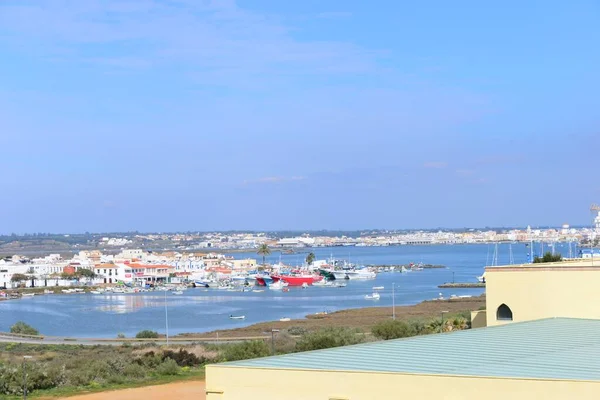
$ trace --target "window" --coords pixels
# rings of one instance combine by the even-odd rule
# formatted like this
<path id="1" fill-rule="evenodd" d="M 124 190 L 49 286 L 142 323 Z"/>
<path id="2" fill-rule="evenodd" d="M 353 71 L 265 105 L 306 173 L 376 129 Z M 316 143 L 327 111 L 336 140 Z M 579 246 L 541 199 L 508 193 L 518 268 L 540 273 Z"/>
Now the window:
<path id="1" fill-rule="evenodd" d="M 513 319 L 513 314 L 510 308 L 505 304 L 502 304 L 498 307 L 497 312 L 497 320 L 501 320 L 512 321 Z"/>

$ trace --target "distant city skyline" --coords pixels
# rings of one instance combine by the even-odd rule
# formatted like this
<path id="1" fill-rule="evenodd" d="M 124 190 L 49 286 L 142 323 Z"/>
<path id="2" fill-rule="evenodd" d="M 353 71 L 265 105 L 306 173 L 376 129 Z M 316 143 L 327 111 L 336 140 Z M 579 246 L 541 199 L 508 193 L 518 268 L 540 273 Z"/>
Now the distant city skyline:
<path id="1" fill-rule="evenodd" d="M 600 5 L 593 0 L 485 3 L 475 1 L 411 3 L 383 0 L 376 4 L 342 0 L 292 2 L 257 0 L 133 0 L 114 2 L 6 0 L 0 4 L 0 49 L 6 62 L 0 63 L 0 161 L 3 189 L 0 199 L 0 233 L 52 232 L 203 231 L 359 230 L 368 227 L 419 229 L 450 227 L 591 225 L 590 203 L 600 202 L 596 157 L 600 148 L 600 117 L 597 112 L 600 87 L 600 52 L 594 51 L 600 39 Z"/>

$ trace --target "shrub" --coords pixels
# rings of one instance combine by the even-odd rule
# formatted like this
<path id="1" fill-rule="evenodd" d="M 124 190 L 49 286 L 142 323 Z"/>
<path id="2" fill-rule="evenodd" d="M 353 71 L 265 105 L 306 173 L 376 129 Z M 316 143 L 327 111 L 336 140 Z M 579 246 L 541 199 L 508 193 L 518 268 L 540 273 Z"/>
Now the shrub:
<path id="1" fill-rule="evenodd" d="M 536 256 L 533 261 L 533 263 L 546 263 L 562 261 L 562 257 L 560 253 L 554 254 L 551 253 L 553 252 L 546 252 L 543 256 L 543 257 Z"/>
<path id="2" fill-rule="evenodd" d="M 18 321 L 13 325 L 11 326 L 10 331 L 11 333 L 16 334 L 35 335 L 39 335 L 39 331 L 31 326 L 27 324 L 22 321 Z"/>
<path id="3" fill-rule="evenodd" d="M 141 339 L 155 339 L 159 337 L 158 333 L 154 331 L 146 330 L 142 330 L 144 331 L 141 331 L 136 334 L 136 338 Z"/>
<path id="4" fill-rule="evenodd" d="M 274 340 L 274 344 L 276 353 L 284 354 L 294 352 L 296 345 L 296 339 L 290 335 L 288 331 L 282 331 L 276 335 Z"/>
<path id="5" fill-rule="evenodd" d="M 240 343 L 228 345 L 224 349 L 223 356 L 226 361 L 233 361 L 264 357 L 270 355 L 271 352 L 268 345 L 263 341 L 246 341 Z"/>
<path id="6" fill-rule="evenodd" d="M 124 339 L 126 336 L 122 333 L 118 333 L 117 336 L 117 338 L 122 339 Z"/>
<path id="7" fill-rule="evenodd" d="M 381 339 L 386 340 L 415 336 L 417 333 L 414 326 L 406 322 L 397 320 L 387 320 L 389 321 L 384 321 L 377 324 L 372 328 L 372 332 L 374 336 Z"/>
<path id="8" fill-rule="evenodd" d="M 296 326 L 291 326 L 287 331 L 290 335 L 297 336 L 303 335 L 307 333 L 307 331 L 305 328 Z"/>
<path id="9" fill-rule="evenodd" d="M 206 361 L 199 358 L 198 356 L 183 349 L 181 349 L 177 352 L 170 350 L 164 350 L 162 357 L 163 361 L 167 359 L 171 359 L 175 361 L 179 367 L 189 366 L 188 367 L 192 366 L 196 366 L 205 363 Z"/>
<path id="10" fill-rule="evenodd" d="M 160 375 L 166 375 L 170 376 L 177 375 L 179 372 L 179 367 L 175 361 L 171 359 L 166 359 L 156 368 L 156 372 Z"/>
<path id="11" fill-rule="evenodd" d="M 297 341 L 296 348 L 297 351 L 305 351 L 323 349 L 356 344 L 364 342 L 365 339 L 363 334 L 356 330 L 344 328 L 326 328 L 310 333 L 306 334 Z"/>

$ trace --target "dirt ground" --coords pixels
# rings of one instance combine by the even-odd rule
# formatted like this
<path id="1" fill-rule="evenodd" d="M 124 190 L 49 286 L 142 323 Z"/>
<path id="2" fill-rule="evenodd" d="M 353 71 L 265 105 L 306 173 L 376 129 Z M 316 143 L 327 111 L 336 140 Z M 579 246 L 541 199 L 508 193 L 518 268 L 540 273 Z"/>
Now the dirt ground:
<path id="1" fill-rule="evenodd" d="M 308 331 L 326 327 L 347 327 L 368 330 L 374 325 L 380 322 L 392 318 L 392 307 L 372 307 L 370 308 L 352 309 L 344 310 L 323 315 L 308 315 L 306 319 L 298 319 L 285 322 L 279 321 L 266 322 L 235 329 L 218 331 L 219 338 L 230 338 L 263 336 L 272 329 L 287 329 L 291 327 L 300 327 Z M 485 296 L 478 297 L 425 301 L 415 305 L 396 307 L 396 317 L 403 320 L 436 318 L 440 317 L 442 311 L 447 311 L 452 314 L 464 311 L 474 311 L 485 305 Z M 217 331 L 201 334 L 202 338 L 216 337 Z M 184 334 L 179 337 L 195 337 L 199 334 Z"/>
<path id="2" fill-rule="evenodd" d="M 62 399 L 75 400 L 168 400 L 172 399 L 183 400 L 205 400 L 205 381 L 186 381 L 162 385 L 128 389 L 68 397 Z"/>

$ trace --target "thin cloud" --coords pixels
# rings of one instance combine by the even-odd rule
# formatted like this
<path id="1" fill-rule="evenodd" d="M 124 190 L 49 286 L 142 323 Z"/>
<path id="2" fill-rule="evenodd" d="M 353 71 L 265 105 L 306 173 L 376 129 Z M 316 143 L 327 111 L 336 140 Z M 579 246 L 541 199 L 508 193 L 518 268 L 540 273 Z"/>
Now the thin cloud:
<path id="1" fill-rule="evenodd" d="M 424 168 L 439 169 L 447 168 L 448 167 L 448 163 L 444 162 L 427 162 L 423 164 L 423 166 Z"/>
<path id="2" fill-rule="evenodd" d="M 299 40 L 290 35 L 290 29 L 277 18 L 240 8 L 234 1 L 182 0 L 166 2 L 157 0 L 112 2 L 96 2 L 84 1 L 70 2 L 67 8 L 60 2 L 49 0 L 31 3 L 0 4 L 0 25 L 5 35 L 0 36 L 0 44 L 56 62 L 96 65 L 100 68 L 137 71 L 141 67 L 158 69 L 186 65 L 184 74 L 196 83 L 209 82 L 214 85 L 235 87 L 249 81 L 265 84 L 283 74 L 288 81 L 314 75 L 328 76 L 342 74 L 357 74 L 379 71 L 377 58 L 384 53 L 363 48 L 348 42 Z M 90 46 L 103 48 L 102 57 L 90 57 Z M 322 17 L 340 16 L 344 13 L 322 13 Z"/>
<path id="3" fill-rule="evenodd" d="M 269 177 L 265 177 L 257 179 L 251 180 L 246 180 L 242 183 L 245 185 L 254 184 L 275 184 L 287 182 L 292 182 L 306 180 L 306 177 L 302 176 L 283 177 L 281 176 L 273 176 Z"/>
<path id="4" fill-rule="evenodd" d="M 457 175 L 465 177 L 474 175 L 475 174 L 475 170 L 469 169 L 458 169 L 455 171 Z"/>

